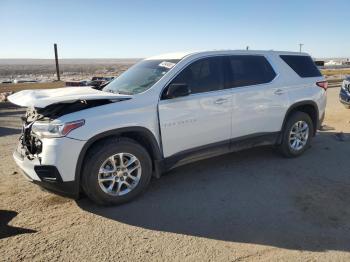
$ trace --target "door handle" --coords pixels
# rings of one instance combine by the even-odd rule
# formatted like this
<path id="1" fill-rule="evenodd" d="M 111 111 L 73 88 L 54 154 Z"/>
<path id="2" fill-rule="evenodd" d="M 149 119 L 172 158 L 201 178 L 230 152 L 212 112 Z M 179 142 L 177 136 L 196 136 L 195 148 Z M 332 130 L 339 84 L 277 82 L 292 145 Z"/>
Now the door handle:
<path id="1" fill-rule="evenodd" d="M 218 105 L 228 102 L 228 99 L 222 98 L 220 98 L 216 100 L 215 99 L 214 104 L 216 104 Z"/>
<path id="2" fill-rule="evenodd" d="M 285 91 L 281 89 L 276 89 L 274 92 L 275 95 L 281 95 L 285 93 Z"/>

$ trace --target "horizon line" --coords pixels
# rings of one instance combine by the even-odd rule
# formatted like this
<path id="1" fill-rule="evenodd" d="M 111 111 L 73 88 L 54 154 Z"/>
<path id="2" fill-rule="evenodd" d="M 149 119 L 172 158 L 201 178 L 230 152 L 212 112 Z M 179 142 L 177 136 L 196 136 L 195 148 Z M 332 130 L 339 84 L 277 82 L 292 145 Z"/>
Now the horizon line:
<path id="1" fill-rule="evenodd" d="M 104 57 L 98 58 L 69 58 L 63 57 L 65 58 L 58 58 L 58 60 L 70 59 L 83 60 L 89 60 L 89 59 L 93 60 L 104 59 L 108 59 L 112 60 L 115 59 L 119 59 L 138 60 L 147 58 L 145 57 L 122 57 L 108 58 Z M 55 60 L 54 56 L 53 58 L 1 58 L 0 56 L 0 60 Z M 320 56 L 318 57 L 314 56 L 310 56 L 313 58 L 322 59 L 346 59 L 344 58 L 350 59 L 350 56 L 334 57 L 324 57 Z"/>
<path id="2" fill-rule="evenodd" d="M 58 60 L 63 59 L 143 59 L 145 58 L 137 57 L 127 57 L 111 58 L 105 58 L 101 57 L 103 58 L 58 58 Z M 54 56 L 53 58 L 1 58 L 0 56 L 0 60 L 10 60 L 8 59 L 17 60 L 15 59 L 20 60 L 20 59 L 22 60 L 26 60 L 24 59 L 31 60 L 51 60 L 51 59 L 55 60 Z"/>

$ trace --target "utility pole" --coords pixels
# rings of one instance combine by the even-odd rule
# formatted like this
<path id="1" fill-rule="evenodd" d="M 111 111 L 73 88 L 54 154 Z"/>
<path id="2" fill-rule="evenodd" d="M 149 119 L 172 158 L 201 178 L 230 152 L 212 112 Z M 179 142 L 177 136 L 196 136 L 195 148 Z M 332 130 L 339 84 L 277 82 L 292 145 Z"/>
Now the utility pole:
<path id="1" fill-rule="evenodd" d="M 299 51 L 301 54 L 302 50 L 302 46 L 305 44 L 300 43 L 299 46 Z"/>
<path id="2" fill-rule="evenodd" d="M 57 81 L 60 81 L 60 74 L 59 67 L 58 58 L 57 45 L 55 42 L 54 44 L 55 59 L 56 67 Z"/>

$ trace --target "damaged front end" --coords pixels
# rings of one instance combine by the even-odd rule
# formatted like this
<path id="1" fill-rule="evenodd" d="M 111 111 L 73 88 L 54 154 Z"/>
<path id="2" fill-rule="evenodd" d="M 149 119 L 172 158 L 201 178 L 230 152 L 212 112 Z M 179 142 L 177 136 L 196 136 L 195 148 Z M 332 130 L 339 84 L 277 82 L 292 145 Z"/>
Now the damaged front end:
<path id="1" fill-rule="evenodd" d="M 69 132 L 85 125 L 85 119 L 77 119 L 63 116 L 79 111 L 85 110 L 131 99 L 131 95 L 122 95 L 100 91 L 87 87 L 78 87 L 66 88 L 35 90 L 24 90 L 7 97 L 10 102 L 21 107 L 27 107 L 26 113 L 22 118 L 23 123 L 22 128 L 22 133 L 17 147 L 13 154 L 14 160 L 26 178 L 44 188 L 59 194 L 75 198 L 79 196 L 80 188 L 79 181 L 75 179 L 75 173 L 77 160 L 81 151 L 85 144 L 85 140 L 73 139 L 68 137 Z M 72 122 L 67 120 L 72 118 Z"/>
<path id="2" fill-rule="evenodd" d="M 43 108 L 28 107 L 25 115 L 21 117 L 22 121 L 22 133 L 20 137 L 20 146 L 19 150 L 22 156 L 27 158 L 31 160 L 38 156 L 42 151 L 42 146 L 43 148 L 41 137 L 34 127 L 38 126 L 52 123 L 56 119 L 64 115 L 75 112 L 98 106 L 104 105 L 113 102 L 109 100 L 80 100 L 70 103 L 61 103 L 53 104 Z"/>

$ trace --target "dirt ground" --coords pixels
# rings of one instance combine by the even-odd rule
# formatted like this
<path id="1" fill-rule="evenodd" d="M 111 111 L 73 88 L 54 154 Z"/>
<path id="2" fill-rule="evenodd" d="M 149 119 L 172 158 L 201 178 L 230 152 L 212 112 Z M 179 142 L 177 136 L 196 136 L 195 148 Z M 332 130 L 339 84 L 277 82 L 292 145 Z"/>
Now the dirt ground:
<path id="1" fill-rule="evenodd" d="M 144 195 L 133 202 L 119 207 L 105 208 L 97 207 L 86 198 L 76 201 L 60 197 L 42 190 L 24 179 L 15 165 L 11 155 L 19 135 L 19 116 L 23 110 L 0 107 L 0 260 L 9 261 L 26 260 L 35 261 L 74 260 L 85 261 L 107 260 L 120 261 L 249 261 L 253 260 L 270 261 L 350 261 L 350 249 L 350 110 L 346 110 L 338 101 L 339 87 L 328 90 L 328 103 L 325 123 L 327 127 L 314 138 L 312 146 L 303 156 L 296 159 L 284 159 L 271 148 L 259 148 L 231 154 L 177 168 L 159 180 L 153 180 L 149 189 Z"/>

